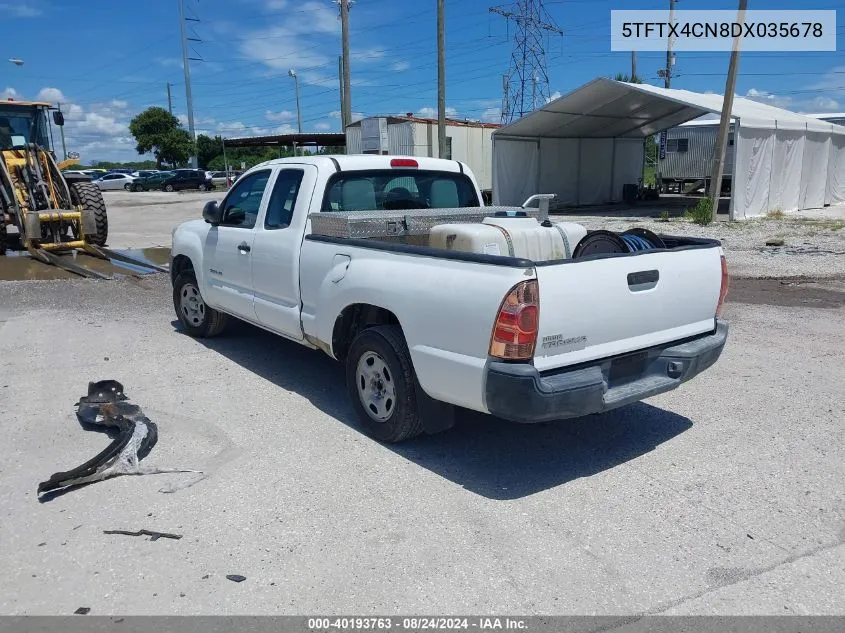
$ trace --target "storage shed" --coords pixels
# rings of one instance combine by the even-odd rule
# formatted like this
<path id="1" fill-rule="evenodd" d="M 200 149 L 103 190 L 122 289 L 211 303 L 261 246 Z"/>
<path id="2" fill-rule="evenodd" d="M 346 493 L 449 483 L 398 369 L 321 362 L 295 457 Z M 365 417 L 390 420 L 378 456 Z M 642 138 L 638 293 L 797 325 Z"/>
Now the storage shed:
<path id="1" fill-rule="evenodd" d="M 533 193 L 557 193 L 557 204 L 579 205 L 602 204 L 622 201 L 623 184 L 636 183 L 641 178 L 645 138 L 710 113 L 721 114 L 723 96 L 620 82 L 600 77 L 493 133 L 493 199 L 495 204 L 518 205 Z M 845 127 L 742 98 L 734 98 L 732 116 L 735 122 L 735 157 L 732 176 L 731 218 L 742 219 L 761 216 L 774 209 L 789 211 L 812 208 L 845 201 Z"/>
<path id="2" fill-rule="evenodd" d="M 346 127 L 347 154 L 377 153 L 427 157 L 439 157 L 437 119 L 418 117 L 409 114 L 401 116 L 369 117 L 353 123 Z M 465 162 L 474 173 L 482 190 L 492 189 L 492 134 L 501 124 L 459 120 L 446 118 L 447 155 L 442 157 Z"/>

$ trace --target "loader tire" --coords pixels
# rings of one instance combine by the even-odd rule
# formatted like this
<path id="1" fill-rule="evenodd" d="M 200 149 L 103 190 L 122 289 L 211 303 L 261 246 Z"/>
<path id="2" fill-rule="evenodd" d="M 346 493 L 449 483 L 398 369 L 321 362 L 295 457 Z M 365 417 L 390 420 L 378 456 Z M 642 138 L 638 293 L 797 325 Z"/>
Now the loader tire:
<path id="1" fill-rule="evenodd" d="M 69 185 L 71 193 L 72 201 L 76 204 L 82 206 L 84 210 L 89 210 L 93 212 L 95 220 L 96 233 L 92 234 L 86 235 L 86 240 L 95 245 L 100 246 L 105 246 L 108 238 L 108 220 L 105 202 L 101 191 L 96 185 L 90 182 L 74 182 Z"/>
<path id="2" fill-rule="evenodd" d="M 0 256 L 6 255 L 7 245 L 7 229 L 5 221 L 2 218 L 2 210 L 0 210 Z"/>

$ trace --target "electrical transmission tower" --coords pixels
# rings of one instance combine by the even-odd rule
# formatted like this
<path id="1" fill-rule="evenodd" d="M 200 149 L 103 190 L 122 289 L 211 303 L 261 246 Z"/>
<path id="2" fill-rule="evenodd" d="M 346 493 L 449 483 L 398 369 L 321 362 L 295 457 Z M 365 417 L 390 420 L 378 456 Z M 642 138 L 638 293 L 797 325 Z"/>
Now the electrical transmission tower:
<path id="1" fill-rule="evenodd" d="M 549 15 L 543 5 L 543 0 L 516 0 L 512 5 L 491 7 L 489 11 L 500 15 L 516 24 L 510 68 L 504 79 L 504 93 L 501 123 L 509 123 L 542 105 L 551 97 L 545 57 L 544 35 L 549 33 L 562 36 L 563 32 Z"/>

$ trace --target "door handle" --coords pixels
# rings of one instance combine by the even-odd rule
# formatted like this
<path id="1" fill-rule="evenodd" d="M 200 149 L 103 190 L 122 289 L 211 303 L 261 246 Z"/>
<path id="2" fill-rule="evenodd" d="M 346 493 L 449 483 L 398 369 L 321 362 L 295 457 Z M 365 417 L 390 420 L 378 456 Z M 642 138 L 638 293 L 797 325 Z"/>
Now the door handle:
<path id="1" fill-rule="evenodd" d="M 237 246 L 238 250 L 242 252 L 251 252 L 251 248 L 245 241 Z"/>

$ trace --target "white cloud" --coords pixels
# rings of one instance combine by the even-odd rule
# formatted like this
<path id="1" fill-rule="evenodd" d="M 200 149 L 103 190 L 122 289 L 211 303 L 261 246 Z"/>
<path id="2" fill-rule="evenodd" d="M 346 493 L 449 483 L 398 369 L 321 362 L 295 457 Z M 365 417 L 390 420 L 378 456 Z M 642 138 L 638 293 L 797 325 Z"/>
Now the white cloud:
<path id="1" fill-rule="evenodd" d="M 824 112 L 825 111 L 831 112 L 840 110 L 840 103 L 836 100 L 829 97 L 824 97 L 820 96 L 814 98 L 811 102 L 812 106 L 818 111 Z"/>
<path id="2" fill-rule="evenodd" d="M 548 103 L 555 100 L 560 98 L 562 96 L 560 92 L 559 91 L 555 91 L 555 92 L 551 94 L 549 98 L 545 102 Z"/>
<path id="3" fill-rule="evenodd" d="M 776 95 L 764 90 L 759 90 L 751 87 L 746 93 L 745 98 L 776 107 L 783 108 L 788 108 L 791 104 L 792 106 L 793 98 L 787 95 Z"/>
<path id="4" fill-rule="evenodd" d="M 501 107 L 491 107 L 485 109 L 482 114 L 482 121 L 487 122 L 501 122 Z"/>
<path id="5" fill-rule="evenodd" d="M 432 107 L 423 107 L 416 111 L 416 116 L 426 118 L 436 118 L 438 115 L 438 110 Z M 445 113 L 447 117 L 455 117 L 457 114 L 457 109 L 447 106 Z"/>
<path id="6" fill-rule="evenodd" d="M 409 69 L 411 65 L 406 61 L 401 60 L 394 62 L 390 65 L 390 70 L 397 72 L 403 72 Z"/>
<path id="7" fill-rule="evenodd" d="M 39 8 L 26 5 L 20 2 L 13 3 L 0 3 L 0 14 L 7 15 L 11 17 L 23 18 L 36 17 L 43 15 L 43 11 Z"/>
<path id="8" fill-rule="evenodd" d="M 128 101 L 114 99 L 109 102 L 110 106 L 117 109 L 126 109 L 128 106 Z"/>
<path id="9" fill-rule="evenodd" d="M 6 87 L 0 94 L 0 99 L 7 100 L 10 98 L 15 99 L 20 97 L 19 93 L 15 89 L 10 87 Z"/>
<path id="10" fill-rule="evenodd" d="M 270 121 L 291 121 L 296 117 L 295 113 L 287 110 L 283 110 L 278 112 L 274 112 L 269 110 L 265 112 L 265 117 Z"/>
<path id="11" fill-rule="evenodd" d="M 50 87 L 46 87 L 41 89 L 36 98 L 37 101 L 60 102 L 66 102 L 67 99 L 60 89 Z"/>
<path id="12" fill-rule="evenodd" d="M 122 134 L 126 134 L 128 129 L 127 124 L 118 122 L 114 118 L 94 112 L 87 112 L 85 116 L 75 127 L 79 130 L 101 134 L 108 136 L 118 136 Z"/>
<path id="13" fill-rule="evenodd" d="M 317 123 L 313 126 L 315 130 L 320 131 L 326 131 L 331 129 L 331 124 L 327 122 L 320 122 L 318 123 Z"/>
<path id="14" fill-rule="evenodd" d="M 155 57 L 155 62 L 164 67 L 175 67 L 182 68 L 182 60 L 178 58 L 172 57 Z"/>
<path id="15" fill-rule="evenodd" d="M 63 109 L 64 116 L 67 121 L 78 121 L 84 119 L 84 111 L 82 107 L 77 104 L 71 104 L 65 109 Z"/>
<path id="16" fill-rule="evenodd" d="M 364 118 L 364 114 L 357 112 L 352 112 L 351 115 L 352 122 L 355 122 Z M 339 110 L 335 110 L 328 113 L 328 117 L 335 119 L 341 119 L 341 113 Z"/>
<path id="17" fill-rule="evenodd" d="M 380 48 L 371 48 L 364 50 L 350 52 L 350 57 L 352 62 L 360 62 L 365 63 L 378 61 L 384 58 L 385 54 L 385 50 Z"/>

